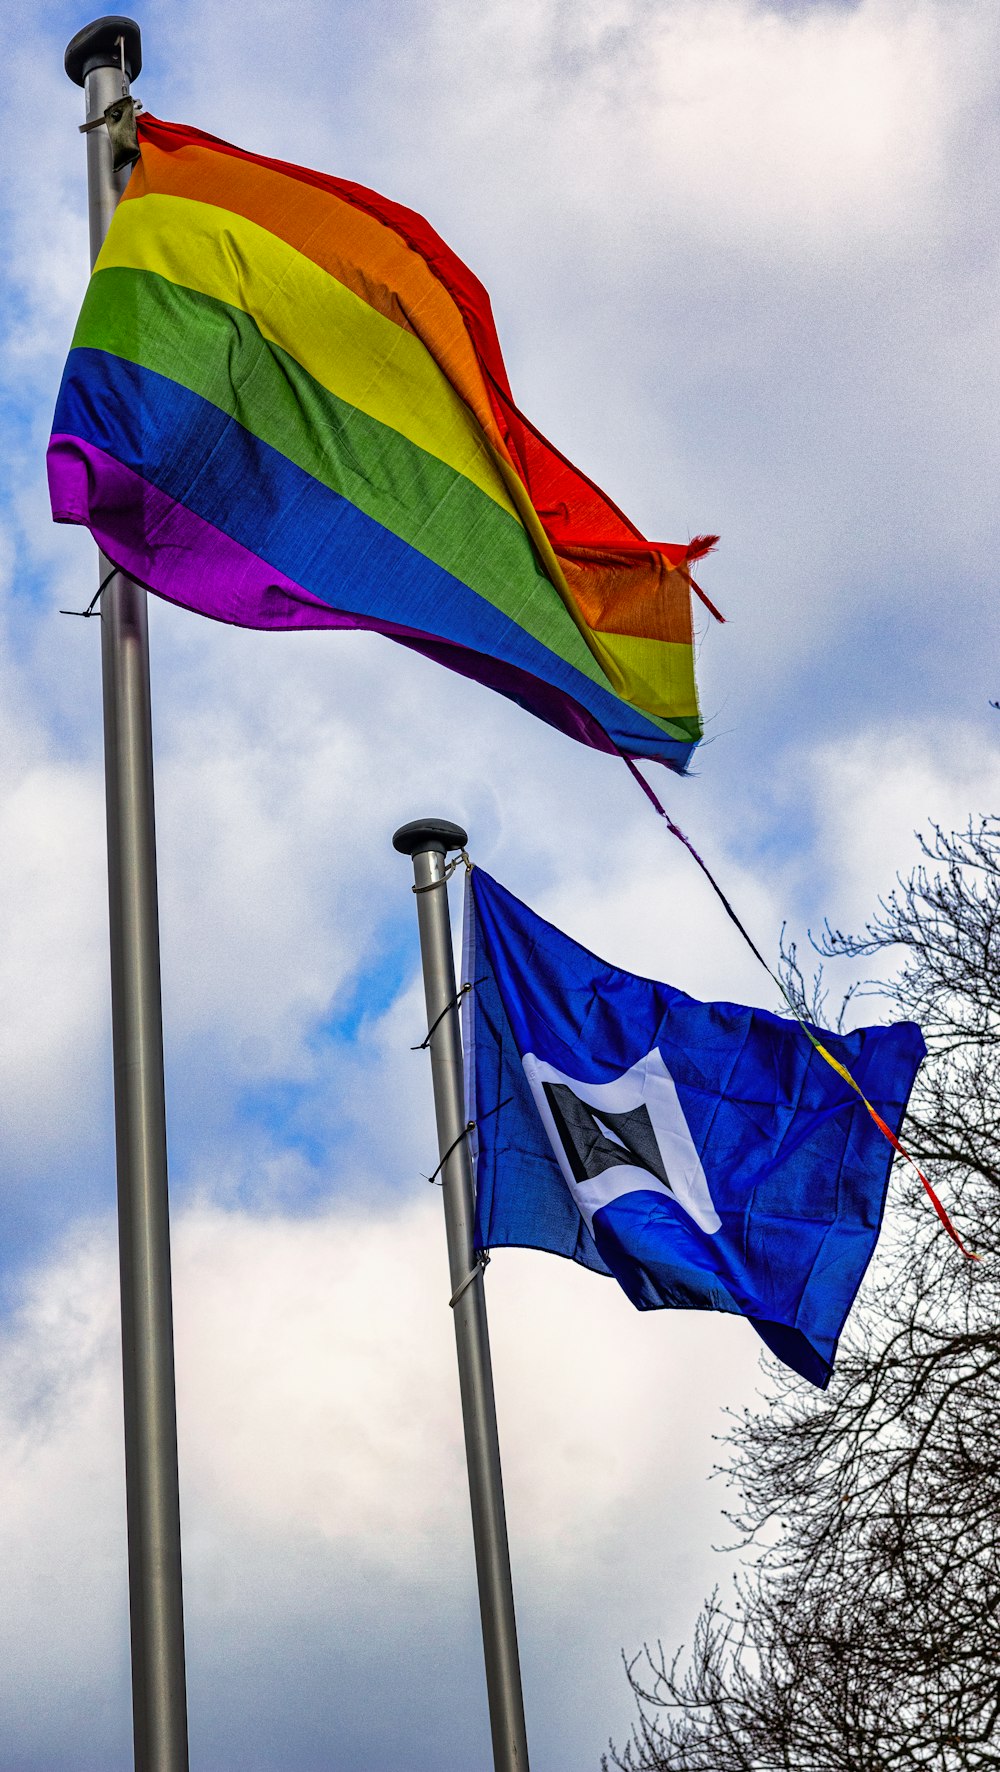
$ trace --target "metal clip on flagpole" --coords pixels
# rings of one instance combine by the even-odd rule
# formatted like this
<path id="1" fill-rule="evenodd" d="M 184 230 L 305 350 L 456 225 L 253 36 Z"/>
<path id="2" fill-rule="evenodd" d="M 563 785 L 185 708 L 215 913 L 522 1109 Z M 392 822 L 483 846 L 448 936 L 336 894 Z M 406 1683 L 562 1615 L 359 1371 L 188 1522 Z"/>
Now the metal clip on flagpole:
<path id="1" fill-rule="evenodd" d="M 474 1196 L 464 1100 L 462 1052 L 444 856 L 466 846 L 466 832 L 450 822 L 431 819 L 404 825 L 393 836 L 395 850 L 412 856 L 430 1044 L 432 1072 L 458 1360 L 495 1772 L 527 1772 L 528 1760 L 484 1289 L 473 1248 Z"/>
<path id="2" fill-rule="evenodd" d="M 134 1748 L 136 1772 L 186 1772 L 188 1760 L 158 925 L 146 593 L 100 555 L 101 615 L 109 884 L 112 1009 L 118 1192 Z M 113 122 L 141 65 L 140 31 L 133 19 L 115 15 L 98 19 L 76 34 L 65 51 L 65 72 L 85 90 L 87 124 Z M 128 176 L 108 125 L 86 131 L 91 263 L 95 261 Z"/>

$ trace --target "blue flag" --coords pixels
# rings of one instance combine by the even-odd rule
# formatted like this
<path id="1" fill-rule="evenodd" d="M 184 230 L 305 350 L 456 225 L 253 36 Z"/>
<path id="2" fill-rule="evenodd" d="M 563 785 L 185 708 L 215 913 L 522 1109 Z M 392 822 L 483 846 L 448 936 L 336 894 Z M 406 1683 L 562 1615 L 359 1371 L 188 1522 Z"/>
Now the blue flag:
<path id="1" fill-rule="evenodd" d="M 830 1380 L 839 1335 L 878 1239 L 893 1151 L 847 1083 L 816 1052 L 797 1023 L 760 1009 L 696 1001 L 678 990 L 610 966 L 545 922 L 478 867 L 469 876 L 465 923 L 466 1055 L 476 1162 L 476 1248 L 512 1245 L 550 1250 L 617 1279 L 636 1308 L 708 1308 L 745 1315 L 778 1358 L 822 1389 Z M 926 1046 L 915 1023 L 821 1036 L 895 1134 Z"/>

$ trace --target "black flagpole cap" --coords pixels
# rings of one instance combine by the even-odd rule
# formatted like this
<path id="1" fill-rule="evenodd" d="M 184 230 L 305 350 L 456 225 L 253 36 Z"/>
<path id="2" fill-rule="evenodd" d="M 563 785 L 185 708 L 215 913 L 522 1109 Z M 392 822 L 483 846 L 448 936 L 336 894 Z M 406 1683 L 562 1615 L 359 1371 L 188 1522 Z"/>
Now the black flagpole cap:
<path id="1" fill-rule="evenodd" d="M 451 851 L 464 849 L 468 842 L 468 835 L 462 827 L 448 820 L 430 818 L 412 821 L 397 829 L 392 840 L 393 846 L 398 852 L 412 856 L 416 854 L 431 851 L 444 855 Z"/>
<path id="2" fill-rule="evenodd" d="M 101 67 L 121 67 L 122 55 L 118 39 L 123 39 L 125 72 L 130 83 L 140 74 L 142 64 L 140 27 L 133 19 L 120 15 L 108 15 L 95 20 L 77 33 L 67 46 L 64 57 L 65 70 L 70 79 L 82 87 L 88 74 Z"/>

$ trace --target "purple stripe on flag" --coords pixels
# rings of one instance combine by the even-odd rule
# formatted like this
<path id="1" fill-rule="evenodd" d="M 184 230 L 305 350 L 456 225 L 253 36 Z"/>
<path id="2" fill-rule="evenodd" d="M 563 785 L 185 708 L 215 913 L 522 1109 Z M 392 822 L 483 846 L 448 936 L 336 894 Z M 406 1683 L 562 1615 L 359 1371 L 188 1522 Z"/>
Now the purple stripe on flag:
<path id="1" fill-rule="evenodd" d="M 260 629 L 360 629 L 378 632 L 514 700 L 562 732 L 598 750 L 617 755 L 619 749 L 593 716 L 569 695 L 525 670 L 420 630 L 335 609 L 102 450 L 77 436 L 54 434 L 48 449 L 48 474 L 54 520 L 86 526 L 111 562 L 141 585 L 170 602 L 225 623 Z"/>

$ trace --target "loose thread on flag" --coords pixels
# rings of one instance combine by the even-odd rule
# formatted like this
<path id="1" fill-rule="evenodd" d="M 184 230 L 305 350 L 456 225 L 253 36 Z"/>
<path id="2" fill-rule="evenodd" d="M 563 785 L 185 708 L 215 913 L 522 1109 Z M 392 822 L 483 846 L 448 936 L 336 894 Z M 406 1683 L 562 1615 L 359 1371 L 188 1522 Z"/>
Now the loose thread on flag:
<path id="1" fill-rule="evenodd" d="M 967 1259 L 977 1261 L 981 1258 L 966 1247 L 933 1187 L 920 1167 L 869 1101 L 847 1068 L 837 1060 L 814 1034 L 801 1015 L 780 977 L 770 966 L 707 865 L 688 837 L 669 815 L 651 786 L 630 756 L 619 753 L 649 801 L 674 837 L 686 848 L 702 871 L 741 936 L 779 991 L 784 1001 L 812 1046 L 828 1065 L 853 1089 L 883 1136 L 916 1173 L 944 1229 Z"/>
<path id="2" fill-rule="evenodd" d="M 702 558 L 714 551 L 720 538 L 716 535 L 702 535 L 696 537 L 689 543 L 685 560 L 689 585 L 715 620 L 722 625 L 726 624 L 726 619 L 690 573 L 690 565 L 693 560 Z"/>

